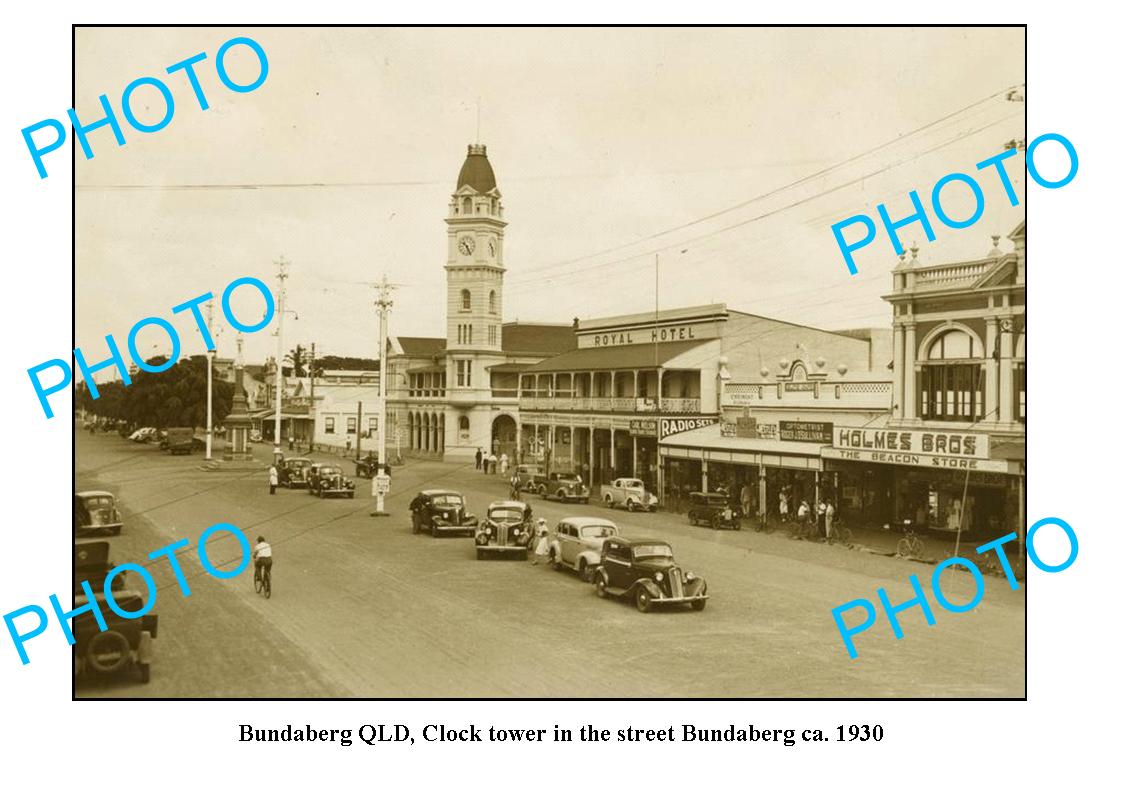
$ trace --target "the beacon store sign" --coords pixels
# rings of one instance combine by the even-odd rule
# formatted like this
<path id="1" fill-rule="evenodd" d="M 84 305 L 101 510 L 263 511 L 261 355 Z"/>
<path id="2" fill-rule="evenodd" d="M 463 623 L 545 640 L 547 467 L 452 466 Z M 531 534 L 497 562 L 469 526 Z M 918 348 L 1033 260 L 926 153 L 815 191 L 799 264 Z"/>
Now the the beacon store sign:
<path id="1" fill-rule="evenodd" d="M 989 460 L 989 440 L 987 435 L 967 432 L 871 429 L 835 426 L 833 433 L 833 447 L 822 448 L 821 457 L 832 459 L 953 469 L 999 472 L 1008 472 L 1008 463 Z"/>

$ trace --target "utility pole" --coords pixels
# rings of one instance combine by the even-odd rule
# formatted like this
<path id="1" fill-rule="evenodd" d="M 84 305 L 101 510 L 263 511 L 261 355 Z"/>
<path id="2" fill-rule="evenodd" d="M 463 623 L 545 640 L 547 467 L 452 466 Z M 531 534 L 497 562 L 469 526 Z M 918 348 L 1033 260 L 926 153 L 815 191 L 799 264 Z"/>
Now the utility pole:
<path id="1" fill-rule="evenodd" d="M 277 346 L 275 368 L 275 384 L 276 388 L 275 405 L 274 440 L 274 463 L 282 457 L 281 438 L 282 393 L 283 325 L 285 313 L 285 281 L 287 277 L 286 268 L 288 264 L 282 255 L 279 260 L 273 263 L 278 266 L 278 280 L 277 313 L 278 320 L 277 333 Z"/>
<path id="2" fill-rule="evenodd" d="M 207 372 L 206 438 L 205 461 L 212 461 L 213 416 L 213 362 L 215 349 L 212 345 L 206 352 Z M 213 298 L 207 302 L 207 328 L 213 330 Z"/>
<path id="3" fill-rule="evenodd" d="M 312 416 L 312 421 L 309 440 L 308 453 L 312 452 L 314 444 L 316 417 L 314 398 L 315 370 L 315 344 L 313 341 L 311 348 L 309 376 L 310 380 L 310 389 L 309 393 L 310 399 L 310 409 Z"/>
<path id="4" fill-rule="evenodd" d="M 362 420 L 362 402 L 358 400 L 357 405 L 356 441 L 356 460 L 361 459 Z"/>
<path id="5" fill-rule="evenodd" d="M 386 516 L 384 500 L 389 491 L 390 478 L 385 474 L 386 452 L 385 440 L 386 426 L 385 420 L 386 412 L 386 366 L 388 315 L 393 302 L 390 298 L 392 287 L 384 274 L 378 286 L 379 295 L 376 303 L 379 315 L 379 364 L 380 378 L 378 400 L 378 469 L 376 477 L 372 481 L 372 491 L 376 501 L 376 507 L 371 516 Z"/>

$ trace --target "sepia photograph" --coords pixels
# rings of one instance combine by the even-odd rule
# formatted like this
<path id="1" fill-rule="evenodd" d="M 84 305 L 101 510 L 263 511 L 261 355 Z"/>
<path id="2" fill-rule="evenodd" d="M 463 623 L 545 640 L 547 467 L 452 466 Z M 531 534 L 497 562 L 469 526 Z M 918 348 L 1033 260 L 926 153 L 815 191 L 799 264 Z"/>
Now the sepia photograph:
<path id="1" fill-rule="evenodd" d="M 1026 699 L 1026 300 L 1026 209 L 1027 169 L 1025 26 L 952 27 L 74 27 L 74 382 L 52 399 L 31 376 L 52 423 L 73 424 L 74 607 L 73 699 Z M 43 148 L 34 165 L 49 172 L 69 156 Z"/>

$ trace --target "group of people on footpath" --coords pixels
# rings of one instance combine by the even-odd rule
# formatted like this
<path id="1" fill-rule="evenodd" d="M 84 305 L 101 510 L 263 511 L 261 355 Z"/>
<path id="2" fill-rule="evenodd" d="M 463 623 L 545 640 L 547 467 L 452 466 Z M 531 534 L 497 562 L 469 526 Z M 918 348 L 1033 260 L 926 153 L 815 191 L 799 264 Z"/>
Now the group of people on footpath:
<path id="1" fill-rule="evenodd" d="M 476 470 L 481 470 L 485 475 L 486 473 L 506 475 L 510 465 L 510 460 L 506 452 L 498 456 L 493 452 L 489 454 L 484 453 L 478 446 L 475 456 L 475 460 Z"/>

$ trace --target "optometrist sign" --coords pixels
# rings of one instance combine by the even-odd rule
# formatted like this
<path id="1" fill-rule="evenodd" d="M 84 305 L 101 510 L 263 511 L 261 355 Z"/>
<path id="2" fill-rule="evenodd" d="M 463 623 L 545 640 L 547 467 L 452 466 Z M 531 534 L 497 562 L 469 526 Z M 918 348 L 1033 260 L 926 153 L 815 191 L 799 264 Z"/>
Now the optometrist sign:
<path id="1" fill-rule="evenodd" d="M 974 432 L 873 429 L 836 426 L 833 433 L 833 448 L 844 451 L 865 451 L 889 454 L 948 456 L 982 459 L 989 459 L 989 439 L 987 435 Z"/>

